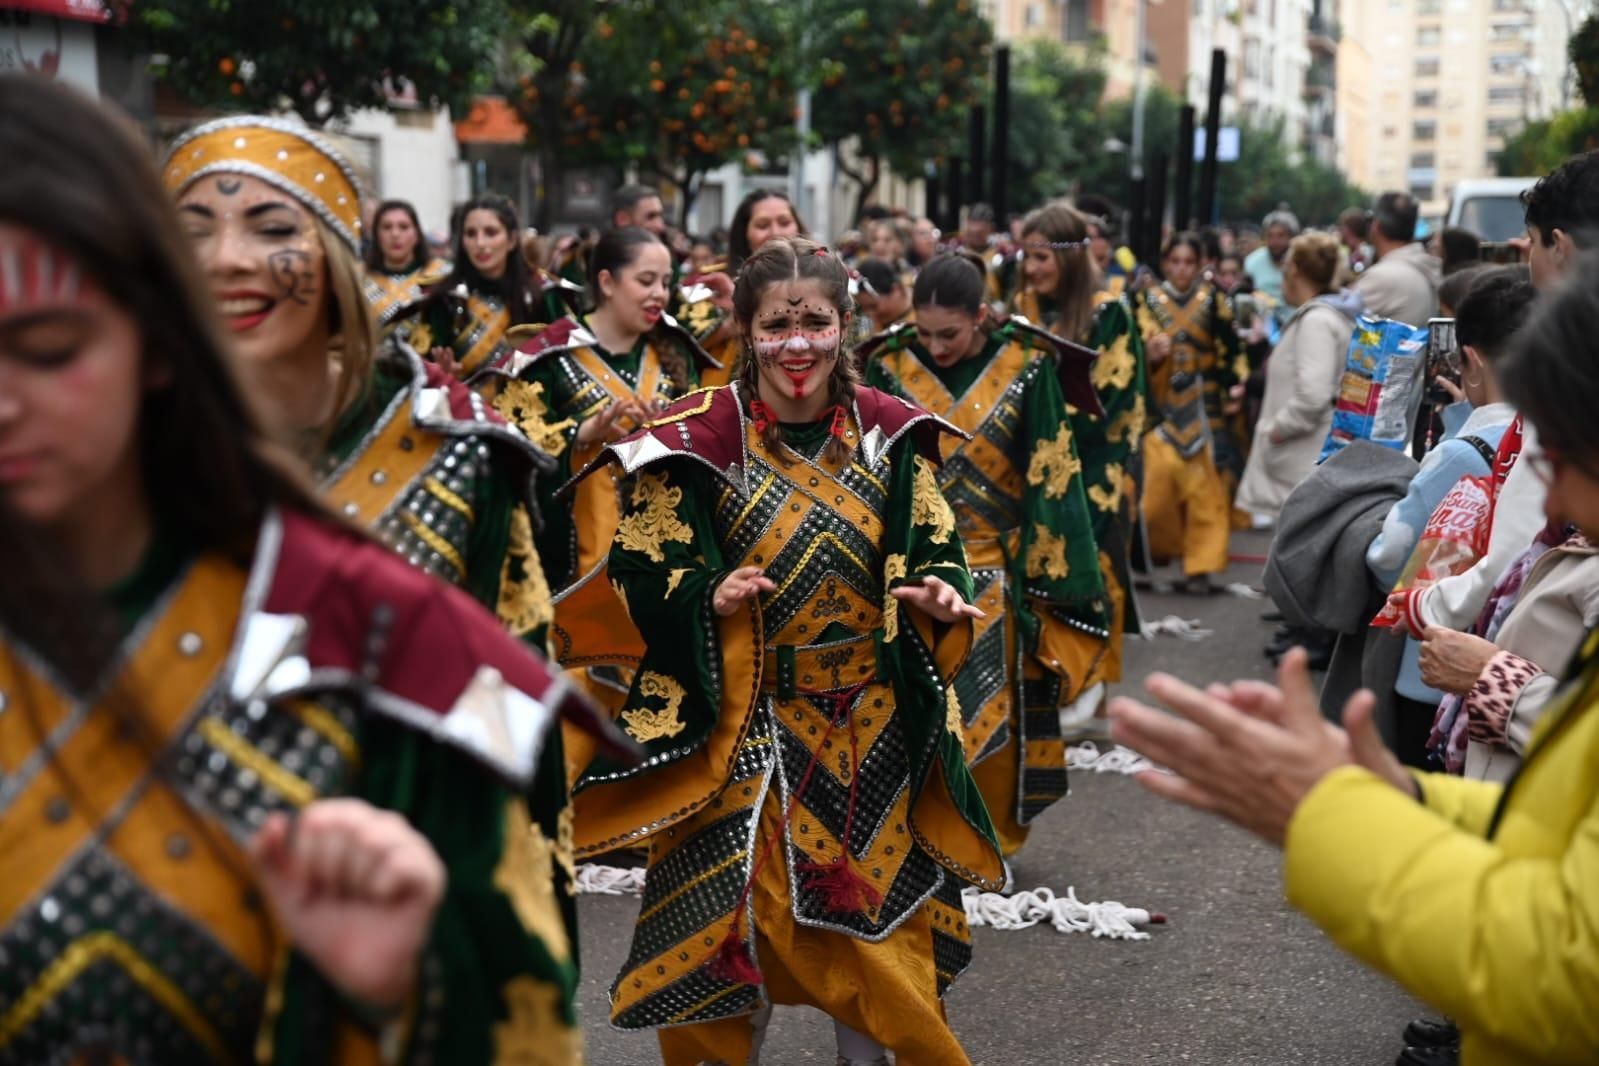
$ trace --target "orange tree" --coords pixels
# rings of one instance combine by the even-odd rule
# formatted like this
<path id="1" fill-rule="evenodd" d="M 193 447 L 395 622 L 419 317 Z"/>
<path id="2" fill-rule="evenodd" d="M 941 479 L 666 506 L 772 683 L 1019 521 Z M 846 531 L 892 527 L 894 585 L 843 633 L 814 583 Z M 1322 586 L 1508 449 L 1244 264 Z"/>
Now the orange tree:
<path id="1" fill-rule="evenodd" d="M 972 0 L 878 0 L 864 5 L 846 0 L 796 0 L 789 5 L 790 17 L 800 18 L 821 79 L 813 101 L 813 128 L 820 143 L 837 147 L 840 168 L 858 185 L 856 216 L 875 191 L 886 166 L 902 177 L 920 178 L 929 160 L 961 153 L 970 106 L 985 95 L 993 31 Z"/>
<path id="2" fill-rule="evenodd" d="M 153 55 L 151 73 L 187 100 L 204 108 L 265 111 L 288 107 L 315 126 L 359 108 L 392 106 L 397 100 L 428 106 L 447 104 L 462 109 L 473 93 L 488 85 L 502 12 L 499 0 L 463 4 L 441 0 L 117 0 L 125 32 L 117 35 L 132 49 Z"/>
<path id="3" fill-rule="evenodd" d="M 745 5 L 734 0 L 675 0 L 671 3 L 625 3 L 618 0 L 595 20 L 568 103 L 563 148 L 576 158 L 638 167 L 645 174 L 675 186 L 685 219 L 706 173 L 726 163 L 752 159 L 756 153 L 781 154 L 793 146 L 793 86 L 787 53 L 777 47 L 783 31 L 774 4 Z"/>

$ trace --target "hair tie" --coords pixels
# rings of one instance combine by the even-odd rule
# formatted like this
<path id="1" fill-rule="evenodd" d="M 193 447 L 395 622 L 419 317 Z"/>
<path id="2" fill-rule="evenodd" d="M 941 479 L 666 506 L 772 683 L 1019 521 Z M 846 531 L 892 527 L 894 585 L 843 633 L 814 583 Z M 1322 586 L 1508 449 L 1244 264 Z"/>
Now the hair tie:
<path id="1" fill-rule="evenodd" d="M 750 403 L 750 411 L 754 427 L 758 433 L 764 433 L 777 421 L 771 409 L 760 399 L 752 399 Z"/>
<path id="2" fill-rule="evenodd" d="M 814 250 L 812 254 L 818 257 L 824 257 L 830 254 L 829 249 L 825 246 L 820 246 Z"/>
<path id="3" fill-rule="evenodd" d="M 842 405 L 835 405 L 833 417 L 829 432 L 832 437 L 842 439 L 845 435 L 847 424 L 847 409 Z"/>

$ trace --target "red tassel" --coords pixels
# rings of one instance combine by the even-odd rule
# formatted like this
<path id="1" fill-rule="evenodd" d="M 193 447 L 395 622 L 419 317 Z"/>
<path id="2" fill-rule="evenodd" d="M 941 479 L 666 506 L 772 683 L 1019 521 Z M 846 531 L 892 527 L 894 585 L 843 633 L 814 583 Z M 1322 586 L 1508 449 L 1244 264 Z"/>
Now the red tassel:
<path id="1" fill-rule="evenodd" d="M 759 433 L 764 433 L 776 420 L 769 407 L 762 400 L 756 399 L 750 402 L 750 411 L 755 430 Z"/>
<path id="2" fill-rule="evenodd" d="M 831 436 L 842 439 L 847 428 L 847 411 L 843 405 L 835 405 L 834 414 L 829 432 Z"/>
<path id="3" fill-rule="evenodd" d="M 805 888 L 822 896 L 823 905 L 828 911 L 838 914 L 864 914 L 881 903 L 882 895 L 854 869 L 846 855 L 841 854 L 828 863 L 809 862 L 797 864 L 797 869 L 806 879 Z"/>
<path id="4" fill-rule="evenodd" d="M 731 928 L 707 964 L 708 972 L 714 977 L 736 984 L 759 985 L 763 983 L 762 975 L 752 961 L 739 932 L 739 923 L 740 912 L 736 911 Z"/>

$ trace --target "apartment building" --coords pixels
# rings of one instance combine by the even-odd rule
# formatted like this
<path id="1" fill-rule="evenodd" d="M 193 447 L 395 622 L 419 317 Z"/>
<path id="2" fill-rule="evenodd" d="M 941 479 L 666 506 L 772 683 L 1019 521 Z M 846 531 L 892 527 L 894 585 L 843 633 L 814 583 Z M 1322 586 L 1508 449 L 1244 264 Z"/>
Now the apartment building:
<path id="1" fill-rule="evenodd" d="M 1371 188 L 1408 190 L 1433 211 L 1441 210 L 1459 180 L 1494 175 L 1503 142 L 1532 120 L 1546 117 L 1568 104 L 1572 93 L 1565 48 L 1570 32 L 1588 12 L 1584 0 L 1348 0 L 1360 4 L 1359 31 L 1370 65 L 1369 95 L 1372 120 L 1364 134 L 1370 146 L 1369 175 L 1351 175 Z"/>

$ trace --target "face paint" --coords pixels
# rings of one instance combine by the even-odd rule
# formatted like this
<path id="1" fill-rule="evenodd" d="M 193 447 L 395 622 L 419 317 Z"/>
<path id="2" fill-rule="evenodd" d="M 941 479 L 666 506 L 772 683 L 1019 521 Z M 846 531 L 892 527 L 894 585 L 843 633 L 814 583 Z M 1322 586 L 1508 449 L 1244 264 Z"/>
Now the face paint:
<path id="1" fill-rule="evenodd" d="M 750 342 L 763 379 L 783 397 L 802 400 L 813 397 L 824 388 L 835 367 L 842 341 L 842 325 L 839 310 L 824 297 L 819 282 L 808 279 L 773 287 L 764 294 L 752 325 Z"/>
<path id="2" fill-rule="evenodd" d="M 22 231 L 18 231 L 19 239 L 0 248 L 0 313 L 73 302 L 77 297 L 83 281 L 77 263 Z"/>

